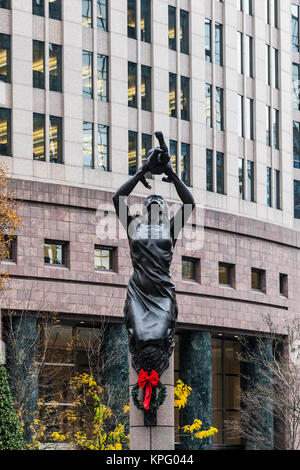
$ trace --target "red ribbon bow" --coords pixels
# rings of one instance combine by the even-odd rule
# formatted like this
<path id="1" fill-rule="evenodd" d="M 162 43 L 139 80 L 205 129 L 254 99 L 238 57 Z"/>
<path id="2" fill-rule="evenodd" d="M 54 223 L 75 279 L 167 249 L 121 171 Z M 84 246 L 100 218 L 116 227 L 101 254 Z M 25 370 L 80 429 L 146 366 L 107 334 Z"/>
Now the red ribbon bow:
<path id="1" fill-rule="evenodd" d="M 152 392 L 152 387 L 154 387 L 158 385 L 159 381 L 159 376 L 157 372 L 153 370 L 150 374 L 150 375 L 142 369 L 141 370 L 138 379 L 138 384 L 141 389 L 145 389 L 145 398 L 143 403 L 144 409 L 149 410 Z"/>

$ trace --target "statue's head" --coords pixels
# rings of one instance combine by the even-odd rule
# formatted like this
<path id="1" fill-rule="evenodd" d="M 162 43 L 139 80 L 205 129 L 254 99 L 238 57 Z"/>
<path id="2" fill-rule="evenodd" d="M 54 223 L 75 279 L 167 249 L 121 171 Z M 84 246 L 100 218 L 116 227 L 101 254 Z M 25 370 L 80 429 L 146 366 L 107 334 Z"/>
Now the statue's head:
<path id="1" fill-rule="evenodd" d="M 168 205 L 164 198 L 160 195 L 156 194 L 151 194 L 146 198 L 144 202 L 143 213 L 143 218 L 148 220 L 148 222 L 151 217 L 151 221 L 154 223 L 160 219 L 163 224 L 168 220 L 168 216 L 169 212 L 168 209 Z"/>

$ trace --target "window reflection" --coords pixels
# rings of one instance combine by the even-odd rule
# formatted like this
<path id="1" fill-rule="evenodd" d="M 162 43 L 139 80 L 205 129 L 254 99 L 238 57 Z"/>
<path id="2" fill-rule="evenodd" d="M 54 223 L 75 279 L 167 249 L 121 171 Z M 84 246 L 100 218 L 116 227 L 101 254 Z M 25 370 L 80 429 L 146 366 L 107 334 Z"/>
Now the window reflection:
<path id="1" fill-rule="evenodd" d="M 136 108 L 137 106 L 137 65 L 136 63 L 128 62 L 128 106 L 131 107 Z"/>
<path id="2" fill-rule="evenodd" d="M 108 101 L 108 62 L 109 58 L 106 56 L 102 54 L 97 54 L 97 91 L 98 99 L 101 101 Z"/>
<path id="3" fill-rule="evenodd" d="M 33 116 L 33 159 L 36 160 L 45 161 L 45 116 L 41 114 L 34 113 Z"/>
<path id="4" fill-rule="evenodd" d="M 44 16 L 44 0 L 32 0 L 32 13 L 35 15 L 40 16 Z"/>
<path id="5" fill-rule="evenodd" d="M 49 0 L 49 18 L 59 20 L 61 20 L 61 0 Z"/>
<path id="6" fill-rule="evenodd" d="M 111 248 L 95 246 L 94 256 L 95 268 L 97 270 L 112 271 L 113 269 L 113 249 Z"/>
<path id="7" fill-rule="evenodd" d="M 109 141 L 109 129 L 108 127 L 104 125 L 98 124 L 98 147 L 97 151 L 96 168 L 102 171 L 109 171 L 109 153 L 108 149 Z"/>
<path id="8" fill-rule="evenodd" d="M 190 145 L 182 142 L 181 147 L 181 178 L 184 183 L 188 186 L 190 186 Z"/>
<path id="9" fill-rule="evenodd" d="M 11 81 L 11 39 L 9 35 L 4 34 L 0 34 L 0 81 L 7 82 L 5 83 L 10 83 Z"/>
<path id="10" fill-rule="evenodd" d="M 148 43 L 151 43 L 151 0 L 141 0 L 141 40 Z"/>
<path id="11" fill-rule="evenodd" d="M 172 6 L 168 5 L 168 31 L 169 45 L 169 49 L 176 51 L 176 8 Z"/>
<path id="12" fill-rule="evenodd" d="M 49 44 L 49 86 L 51 91 L 62 92 L 62 47 L 59 45 Z"/>
<path id="13" fill-rule="evenodd" d="M 172 117 L 177 117 L 177 75 L 173 73 L 169 73 L 169 116 Z"/>
<path id="14" fill-rule="evenodd" d="M 97 0 L 97 28 L 100 30 L 104 31 L 108 31 L 108 24 L 107 5 L 107 0 Z"/>
<path id="15" fill-rule="evenodd" d="M 150 67 L 143 65 L 141 67 L 141 91 L 142 109 L 147 111 L 151 111 L 151 67 Z"/>
<path id="16" fill-rule="evenodd" d="M 9 109 L 4 108 L 0 108 L 0 154 L 3 155 L 7 156 L 11 156 L 11 110 Z"/>
<path id="17" fill-rule="evenodd" d="M 131 176 L 135 174 L 137 169 L 137 132 L 132 131 L 128 131 L 128 167 L 129 175 L 132 175 Z"/>
<path id="18" fill-rule="evenodd" d="M 136 14 L 136 0 L 128 0 L 128 4 L 127 2 L 128 8 L 128 37 L 134 39 L 136 39 L 136 25 L 137 21 Z"/>
<path id="19" fill-rule="evenodd" d="M 86 167 L 93 168 L 93 124 L 88 122 L 83 122 L 83 166 Z"/>
<path id="20" fill-rule="evenodd" d="M 83 26 L 91 28 L 92 26 L 92 0 L 82 0 L 82 24 Z"/>
<path id="21" fill-rule="evenodd" d="M 93 53 L 88 51 L 83 51 L 82 54 L 82 76 L 83 92 L 83 96 L 86 98 L 92 99 L 93 97 Z"/>
<path id="22" fill-rule="evenodd" d="M 60 117 L 50 116 L 49 117 L 50 128 L 49 131 L 49 146 L 50 162 L 59 163 L 63 163 L 62 152 L 62 120 Z"/>
<path id="23" fill-rule="evenodd" d="M 44 61 L 45 51 L 45 47 L 43 42 L 35 40 L 33 40 L 33 87 L 43 89 L 45 88 L 45 65 Z"/>

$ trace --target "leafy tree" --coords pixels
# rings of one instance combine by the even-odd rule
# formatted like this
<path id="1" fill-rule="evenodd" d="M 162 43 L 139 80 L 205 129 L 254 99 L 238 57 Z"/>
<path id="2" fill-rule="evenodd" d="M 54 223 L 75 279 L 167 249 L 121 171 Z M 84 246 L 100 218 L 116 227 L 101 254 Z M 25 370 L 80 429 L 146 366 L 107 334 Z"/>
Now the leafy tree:
<path id="1" fill-rule="evenodd" d="M 25 448 L 19 423 L 15 410 L 12 398 L 7 379 L 6 368 L 2 365 L 0 365 L 0 450 L 24 450 Z"/>

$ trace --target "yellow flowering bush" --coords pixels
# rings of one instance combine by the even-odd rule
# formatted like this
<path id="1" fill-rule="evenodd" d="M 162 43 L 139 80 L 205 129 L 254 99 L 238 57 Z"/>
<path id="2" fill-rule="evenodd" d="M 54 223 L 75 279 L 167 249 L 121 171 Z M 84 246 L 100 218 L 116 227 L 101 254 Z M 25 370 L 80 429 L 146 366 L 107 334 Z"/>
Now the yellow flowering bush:
<path id="1" fill-rule="evenodd" d="M 179 379 L 176 383 L 176 385 L 174 389 L 174 406 L 179 409 L 184 408 L 187 402 L 187 400 L 191 392 L 192 388 L 185 384 Z"/>

